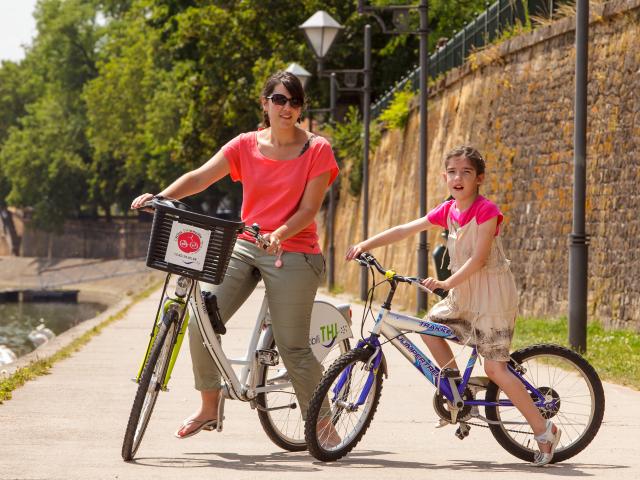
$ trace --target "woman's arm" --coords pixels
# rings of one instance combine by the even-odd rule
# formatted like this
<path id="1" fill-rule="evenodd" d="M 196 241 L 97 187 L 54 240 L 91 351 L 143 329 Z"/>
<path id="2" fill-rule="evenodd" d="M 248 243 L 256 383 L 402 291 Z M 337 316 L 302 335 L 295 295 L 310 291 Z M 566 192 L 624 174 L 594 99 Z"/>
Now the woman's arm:
<path id="1" fill-rule="evenodd" d="M 280 243 L 294 236 L 312 223 L 322 204 L 326 190 L 329 184 L 330 176 L 330 172 L 328 171 L 318 175 L 309 181 L 306 186 L 301 200 L 297 210 L 286 222 L 271 233 L 268 237 L 271 242 L 271 246 L 266 250 L 270 253 L 275 253 L 280 247 Z"/>
<path id="2" fill-rule="evenodd" d="M 181 176 L 161 192 L 157 195 L 175 199 L 180 199 L 200 192 L 230 173 L 229 164 L 222 151 L 219 151 L 209 160 L 200 167 Z M 131 207 L 132 209 L 139 208 L 155 195 L 146 193 L 133 200 Z"/>
<path id="3" fill-rule="evenodd" d="M 362 252 L 399 241 L 417 233 L 435 226 L 428 221 L 427 216 L 393 227 L 350 247 L 346 255 L 346 260 L 351 260 L 359 256 Z"/>
<path id="4" fill-rule="evenodd" d="M 432 278 L 426 279 L 423 283 L 424 286 L 433 291 L 435 289 L 440 288 L 445 290 L 449 290 L 461 284 L 477 271 L 484 267 L 489 256 L 495 235 L 497 225 L 498 217 L 494 217 L 489 220 L 479 225 L 478 238 L 474 251 L 471 257 L 465 262 L 461 268 L 445 281 L 439 281 Z"/>

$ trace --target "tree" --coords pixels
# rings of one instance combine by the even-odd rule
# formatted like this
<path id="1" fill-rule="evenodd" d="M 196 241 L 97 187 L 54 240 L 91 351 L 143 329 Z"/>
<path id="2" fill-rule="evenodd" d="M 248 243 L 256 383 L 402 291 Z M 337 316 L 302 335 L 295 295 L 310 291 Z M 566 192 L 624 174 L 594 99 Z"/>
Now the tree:
<path id="1" fill-rule="evenodd" d="M 7 201 L 15 206 L 34 206 L 34 220 L 37 225 L 49 230 L 57 228 L 66 217 L 76 215 L 86 202 L 86 177 L 84 172 L 91 162 L 90 148 L 85 135 L 85 108 L 80 96 L 84 84 L 96 75 L 94 55 L 99 27 L 96 23 L 96 12 L 93 3 L 80 0 L 43 0 L 38 3 L 35 15 L 39 33 L 21 66 L 23 79 L 30 78 L 35 96 L 22 106 L 24 114 L 7 129 L 0 153 L 0 162 Z"/>

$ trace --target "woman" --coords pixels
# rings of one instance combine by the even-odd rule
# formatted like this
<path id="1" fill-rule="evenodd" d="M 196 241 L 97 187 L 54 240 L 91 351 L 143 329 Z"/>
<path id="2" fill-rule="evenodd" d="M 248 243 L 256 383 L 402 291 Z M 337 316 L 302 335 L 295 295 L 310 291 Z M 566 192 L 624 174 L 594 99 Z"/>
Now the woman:
<path id="1" fill-rule="evenodd" d="M 250 235 L 244 234 L 239 237 L 222 285 L 207 287 L 217 296 L 221 317 L 225 323 L 250 295 L 260 279 L 264 280 L 275 340 L 284 363 L 290 375 L 304 419 L 310 397 L 321 376 L 321 368 L 307 343 L 312 306 L 317 289 L 324 276 L 324 259 L 320 251 L 314 218 L 320 208 L 325 192 L 338 174 L 338 169 L 330 144 L 323 138 L 312 134 L 299 127 L 304 103 L 304 91 L 299 79 L 289 72 L 277 72 L 266 81 L 261 97 L 265 128 L 240 135 L 232 140 L 201 167 L 182 176 L 158 195 L 178 199 L 200 192 L 227 175 L 243 184 L 242 220 L 247 224 L 258 223 L 269 244 L 266 251 L 258 247 Z M 221 384 L 221 376 L 203 345 L 202 338 L 195 324 L 189 325 L 190 347 L 196 388 L 201 394 L 201 407 L 186 419 L 175 434 L 179 438 L 186 438 L 206 429 L 212 429 L 216 426 Z M 132 208 L 139 208 L 154 195 L 146 193 L 133 200 Z"/>

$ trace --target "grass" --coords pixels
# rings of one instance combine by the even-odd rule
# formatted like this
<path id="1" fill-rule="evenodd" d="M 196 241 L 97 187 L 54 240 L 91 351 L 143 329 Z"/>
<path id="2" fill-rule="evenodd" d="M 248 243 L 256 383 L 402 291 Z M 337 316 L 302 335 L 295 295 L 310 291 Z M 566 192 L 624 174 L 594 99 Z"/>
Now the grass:
<path id="1" fill-rule="evenodd" d="M 593 365 L 602 380 L 607 380 L 640 390 L 640 333 L 624 330 L 607 330 L 598 322 L 591 322 L 587 328 L 587 351 L 584 355 L 589 362 Z M 555 319 L 519 318 L 517 322 L 512 349 L 517 349 L 536 343 L 555 343 L 568 347 L 568 322 L 566 318 Z"/>
<path id="2" fill-rule="evenodd" d="M 160 282 L 154 282 L 154 284 L 138 294 L 134 296 L 132 302 L 127 306 L 115 314 L 110 316 L 99 324 L 71 342 L 70 344 L 48 357 L 36 360 L 19 369 L 12 375 L 4 379 L 0 380 L 0 404 L 12 398 L 12 392 L 23 385 L 27 382 L 40 376 L 49 374 L 53 365 L 58 362 L 69 357 L 74 353 L 78 351 L 105 328 L 116 321 L 124 317 L 129 310 L 134 304 L 150 295 L 159 286 Z"/>

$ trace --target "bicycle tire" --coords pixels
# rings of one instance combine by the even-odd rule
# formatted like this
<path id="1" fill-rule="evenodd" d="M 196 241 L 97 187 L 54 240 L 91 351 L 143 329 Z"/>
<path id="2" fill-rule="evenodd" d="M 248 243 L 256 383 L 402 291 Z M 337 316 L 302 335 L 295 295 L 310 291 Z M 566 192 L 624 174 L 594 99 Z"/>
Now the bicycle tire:
<path id="1" fill-rule="evenodd" d="M 285 391 L 258 394 L 256 401 L 259 407 L 257 411 L 262 428 L 271 441 L 282 449 L 293 452 L 306 450 L 307 448 L 304 432 L 304 422 L 299 408 L 270 411 L 260 410 L 272 406 L 280 406 L 295 403 L 295 394 L 291 386 Z M 262 366 L 259 376 L 260 380 L 259 385 L 263 386 L 280 378 L 288 379 L 278 366 Z M 335 345 L 321 364 L 324 371 L 337 357 L 332 353 L 338 351 L 340 355 L 350 351 L 350 343 L 348 339 L 344 339 Z M 270 349 L 277 349 L 275 341 L 271 341 Z"/>
<path id="2" fill-rule="evenodd" d="M 579 354 L 569 349 L 557 345 L 545 344 L 538 344 L 514 352 L 511 357 L 526 369 L 524 376 L 530 383 L 551 398 L 557 398 L 559 402 L 555 409 L 540 409 L 543 416 L 552 420 L 563 432 L 552 462 L 560 462 L 576 455 L 589 445 L 600 428 L 605 408 L 605 399 L 602 384 L 594 368 Z M 516 457 L 529 462 L 533 461 L 537 444 L 533 439 L 533 434 L 527 422 L 516 433 L 509 425 L 491 424 L 489 426 L 494 437 L 503 448 Z M 495 421 L 509 420 L 514 415 L 524 420 L 515 407 L 486 406 L 485 410 L 487 419 Z M 485 397 L 487 401 L 497 401 L 500 397 L 501 391 L 495 383 L 490 382 Z M 582 426 L 579 422 L 582 417 L 587 418 Z M 572 380 L 564 385 L 565 378 Z"/>
<path id="3" fill-rule="evenodd" d="M 350 411 L 334 402 L 335 396 L 339 395 L 338 401 L 344 404 L 354 404 L 361 394 L 362 386 L 371 373 L 364 368 L 374 351 L 366 347 L 352 350 L 342 355 L 328 370 L 315 390 L 310 402 L 305 429 L 305 436 L 309 452 L 317 459 L 324 462 L 335 461 L 347 455 L 360 441 L 368 429 L 377 409 L 382 389 L 383 377 L 383 369 L 379 368 L 374 373 L 375 377 L 363 405 L 356 410 Z M 332 389 L 335 382 L 340 379 L 343 372 L 350 367 L 347 378 L 340 391 L 334 394 L 334 399 L 330 399 L 332 412 L 332 422 L 341 440 L 336 446 L 325 447 L 319 438 L 324 433 L 318 431 L 317 424 L 324 400 Z M 359 413 L 361 417 L 353 418 Z"/>
<path id="4" fill-rule="evenodd" d="M 178 312 L 172 309 L 166 312 L 161 323 L 141 376 L 132 407 L 125 433 L 122 449 L 122 459 L 129 462 L 138 450 L 152 413 L 169 364 L 169 360 L 177 334 L 178 318 Z"/>

